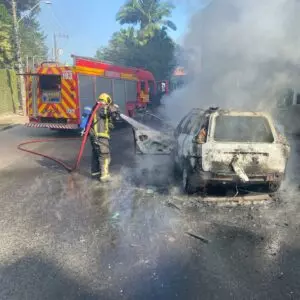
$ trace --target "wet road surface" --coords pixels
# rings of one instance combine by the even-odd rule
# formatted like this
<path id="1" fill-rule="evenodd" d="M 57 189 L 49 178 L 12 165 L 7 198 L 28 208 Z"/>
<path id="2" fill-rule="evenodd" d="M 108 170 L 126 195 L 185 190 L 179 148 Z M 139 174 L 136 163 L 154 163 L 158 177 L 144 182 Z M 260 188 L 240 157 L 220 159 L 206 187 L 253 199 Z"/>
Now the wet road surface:
<path id="1" fill-rule="evenodd" d="M 172 178 L 168 157 L 134 156 L 133 139 L 130 127 L 115 131 L 112 138 L 112 163 L 113 183 L 106 187 L 89 178 L 90 147 L 86 149 L 79 173 L 69 174 L 54 163 L 15 150 L 18 143 L 29 138 L 51 137 L 60 136 L 56 132 L 18 127 L 0 133 L 1 142 L 0 187 L 1 198 L 0 223 L 0 299 L 247 299 L 300 299 L 300 250 L 299 233 L 300 227 L 299 208 L 299 156 L 300 146 L 296 140 L 293 145 L 288 178 L 280 193 L 280 198 L 277 202 L 254 206 L 228 207 L 210 206 L 200 203 L 197 198 L 182 196 Z M 34 146 L 39 150 L 71 163 L 75 158 L 80 143 L 71 141 Z M 200 239 L 189 236 L 187 231 L 204 238 Z"/>

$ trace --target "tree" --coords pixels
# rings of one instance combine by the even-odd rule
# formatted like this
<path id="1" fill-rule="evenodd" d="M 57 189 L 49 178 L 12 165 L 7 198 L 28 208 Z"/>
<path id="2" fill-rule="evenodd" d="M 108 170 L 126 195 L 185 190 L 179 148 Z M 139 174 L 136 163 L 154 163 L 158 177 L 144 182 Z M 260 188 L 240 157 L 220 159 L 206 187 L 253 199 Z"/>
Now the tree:
<path id="1" fill-rule="evenodd" d="M 12 37 L 12 21 L 10 16 L 5 6 L 4 5 L 0 5 L 1 14 L 0 17 L 0 68 L 10 68 L 13 60 L 13 56 Z"/>
<path id="2" fill-rule="evenodd" d="M 126 29 L 122 29 L 118 32 L 115 32 L 112 36 L 107 47 L 101 47 L 96 53 L 96 58 L 112 62 L 116 64 L 131 66 L 134 66 L 134 61 L 136 62 L 138 58 L 139 46 L 136 32 L 133 27 L 130 27 Z"/>
<path id="3" fill-rule="evenodd" d="M 140 37 L 145 39 L 153 37 L 154 33 L 159 29 L 165 28 L 169 28 L 173 30 L 177 29 L 175 24 L 171 21 L 164 18 L 169 18 L 174 8 L 172 4 L 158 0 L 128 0 L 125 5 L 122 6 L 117 14 L 116 20 L 122 25 L 127 24 L 135 25 L 139 25 L 139 33 Z M 143 43 L 147 43 L 144 40 Z"/>
<path id="4" fill-rule="evenodd" d="M 35 14 L 38 10 L 38 8 L 27 17 L 23 18 L 19 25 L 20 26 L 19 31 L 21 43 L 21 53 L 23 62 L 25 62 L 27 56 L 31 57 L 35 56 L 41 58 L 46 58 L 48 50 L 45 44 L 45 34 L 41 31 L 39 23 L 36 19 Z M 6 1 L 0 0 L 0 68 L 13 68 L 16 59 L 15 54 L 16 49 L 13 40 L 14 34 L 12 21 L 10 1 Z M 33 7 L 38 1 L 34 0 L 18 0 L 17 3 L 18 14 L 20 18 L 21 13 Z"/>
<path id="5" fill-rule="evenodd" d="M 34 56 L 39 58 L 46 59 L 48 50 L 45 44 L 45 39 L 46 37 L 40 28 L 39 22 L 32 18 L 28 18 L 23 20 L 20 26 L 21 47 L 22 57 L 24 63 L 26 61 L 26 57 L 32 57 Z"/>
<path id="6" fill-rule="evenodd" d="M 18 17 L 20 14 L 28 10 L 29 10 L 39 2 L 39 0 L 16 0 Z M 4 5 L 9 12 L 11 13 L 11 1 L 9 0 L 0 0 L 0 4 Z M 35 14 L 39 12 L 38 8 L 33 12 L 31 13 Z"/>
<path id="7" fill-rule="evenodd" d="M 113 63 L 140 68 L 145 68 L 152 72 L 157 79 L 164 79 L 168 78 L 175 64 L 174 54 L 175 44 L 172 39 L 168 36 L 167 29 L 170 28 L 177 30 L 175 24 L 166 18 L 170 17 L 174 6 L 170 4 L 156 0 L 129 0 L 120 9 L 116 18 L 121 24 L 132 24 L 126 29 L 122 29 L 112 35 L 107 47 L 101 47 L 96 54 L 96 58 L 113 62 Z M 136 29 L 134 25 L 140 25 Z"/>
<path id="8" fill-rule="evenodd" d="M 152 72 L 158 80 L 164 80 L 170 76 L 176 64 L 175 58 L 174 56 L 174 52 L 176 45 L 172 39 L 168 35 L 165 28 L 155 31 L 153 36 L 145 46 L 141 47 L 141 51 L 140 54 L 144 61 L 142 66 Z"/>
<path id="9" fill-rule="evenodd" d="M 114 33 L 107 47 L 103 47 L 98 50 L 96 54 L 97 59 L 109 61 L 117 64 L 139 68 L 141 67 L 147 69 L 153 73 L 157 79 L 164 79 L 168 78 L 172 70 L 175 65 L 174 56 L 175 43 L 173 41 L 168 35 L 165 29 L 158 29 L 154 32 L 152 37 L 148 40 L 147 44 L 143 45 L 139 44 L 136 31 L 132 28 L 126 29 L 122 29 L 120 32 Z"/>

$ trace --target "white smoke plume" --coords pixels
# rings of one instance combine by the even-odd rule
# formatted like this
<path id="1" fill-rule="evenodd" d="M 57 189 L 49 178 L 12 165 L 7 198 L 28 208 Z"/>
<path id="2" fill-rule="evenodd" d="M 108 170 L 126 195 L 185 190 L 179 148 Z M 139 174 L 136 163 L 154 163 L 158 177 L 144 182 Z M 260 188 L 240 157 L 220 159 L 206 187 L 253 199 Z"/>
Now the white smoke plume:
<path id="1" fill-rule="evenodd" d="M 299 66 L 300 58 L 300 2 L 296 0 L 214 0 L 205 8 L 198 11 L 192 16 L 187 34 L 184 39 L 183 48 L 192 54 L 188 59 L 187 71 L 191 81 L 182 89 L 177 91 L 164 99 L 166 115 L 176 121 L 182 117 L 187 111 L 194 107 L 201 107 L 205 108 L 212 105 L 228 108 L 239 108 L 255 110 L 270 110 L 276 103 L 275 93 L 279 90 L 286 87 L 298 87 L 300 80 L 300 70 Z"/>

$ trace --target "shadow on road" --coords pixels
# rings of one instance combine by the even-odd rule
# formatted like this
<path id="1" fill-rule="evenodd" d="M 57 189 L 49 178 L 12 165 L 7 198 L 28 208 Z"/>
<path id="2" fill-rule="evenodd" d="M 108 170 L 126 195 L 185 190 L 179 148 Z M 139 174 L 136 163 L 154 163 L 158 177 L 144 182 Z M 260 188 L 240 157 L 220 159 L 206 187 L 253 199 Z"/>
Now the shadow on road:
<path id="1" fill-rule="evenodd" d="M 0 287 L 1 285 L 0 296 L 1 299 L 23 299 L 39 300 L 70 299 L 79 300 L 83 299 L 92 300 L 100 299 L 98 296 L 89 291 L 81 284 L 62 271 L 57 265 L 41 256 L 31 255 L 22 258 L 11 265 L 0 268 Z"/>

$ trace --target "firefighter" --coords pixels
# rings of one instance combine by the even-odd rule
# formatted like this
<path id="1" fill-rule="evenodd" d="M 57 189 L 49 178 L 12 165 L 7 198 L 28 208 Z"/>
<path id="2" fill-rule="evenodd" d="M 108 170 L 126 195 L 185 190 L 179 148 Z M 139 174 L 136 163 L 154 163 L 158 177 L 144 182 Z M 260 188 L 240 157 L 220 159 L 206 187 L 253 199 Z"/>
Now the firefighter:
<path id="1" fill-rule="evenodd" d="M 114 104 L 111 97 L 107 93 L 103 93 L 98 96 L 98 101 L 102 103 L 103 105 L 97 112 L 94 117 L 89 134 L 92 147 L 92 156 L 91 169 L 92 177 L 100 179 L 101 182 L 105 182 L 110 181 L 111 177 L 110 178 L 109 167 L 111 159 L 110 154 L 110 146 L 109 142 L 110 138 L 110 131 L 113 127 L 113 121 L 118 118 L 119 112 L 118 106 Z"/>

